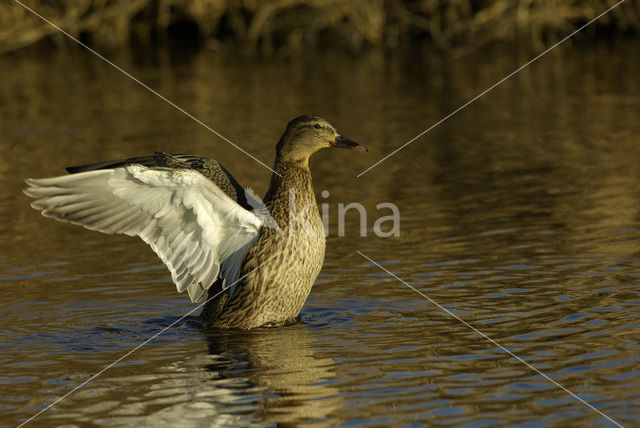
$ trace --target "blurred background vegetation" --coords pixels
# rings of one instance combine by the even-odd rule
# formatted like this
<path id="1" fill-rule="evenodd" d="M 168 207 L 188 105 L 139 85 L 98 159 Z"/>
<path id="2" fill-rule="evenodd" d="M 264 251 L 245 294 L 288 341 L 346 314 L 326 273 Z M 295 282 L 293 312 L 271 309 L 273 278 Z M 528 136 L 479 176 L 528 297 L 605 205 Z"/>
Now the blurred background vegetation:
<path id="1" fill-rule="evenodd" d="M 206 47 L 217 50 L 266 55 L 293 54 L 316 48 L 334 47 L 356 52 L 375 47 L 394 48 L 401 44 L 417 40 L 427 40 L 442 51 L 462 53 L 492 44 L 503 43 L 514 44 L 538 51 L 561 38 L 615 4 L 613 0 L 292 0 L 22 0 L 29 7 L 88 44 L 105 50 L 128 46 L 148 48 L 168 42 L 183 47 Z M 14 51 L 29 46 L 64 46 L 70 43 L 53 28 L 13 1 L 8 0 L 0 5 L 0 52 Z M 586 31 L 586 37 L 611 38 L 623 36 L 637 36 L 640 32 L 640 2 L 628 0 L 600 19 Z"/>

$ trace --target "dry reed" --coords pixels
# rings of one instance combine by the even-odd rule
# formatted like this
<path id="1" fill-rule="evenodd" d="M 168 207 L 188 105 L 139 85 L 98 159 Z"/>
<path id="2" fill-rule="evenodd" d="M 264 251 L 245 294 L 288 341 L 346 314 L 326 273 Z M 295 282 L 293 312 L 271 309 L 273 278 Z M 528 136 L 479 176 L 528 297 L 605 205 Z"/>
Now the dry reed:
<path id="1" fill-rule="evenodd" d="M 393 47 L 404 41 L 427 39 L 444 51 L 472 49 L 499 42 L 515 43 L 539 50 L 549 43 L 585 23 L 616 2 L 612 0 L 377 0 L 75 0 L 23 0 L 26 4 L 70 33 L 100 48 L 114 48 L 137 43 L 152 45 L 189 27 L 194 35 L 190 40 L 203 41 L 209 46 L 241 48 L 246 51 L 270 54 L 277 52 L 292 53 L 319 46 L 340 46 L 356 51 L 372 46 Z M 69 43 L 56 35 L 57 31 L 13 1 L 4 1 L 0 6 L 0 52 L 12 51 L 38 43 Z M 640 2 L 627 1 L 599 20 L 589 32 L 592 36 L 605 37 L 640 33 Z"/>

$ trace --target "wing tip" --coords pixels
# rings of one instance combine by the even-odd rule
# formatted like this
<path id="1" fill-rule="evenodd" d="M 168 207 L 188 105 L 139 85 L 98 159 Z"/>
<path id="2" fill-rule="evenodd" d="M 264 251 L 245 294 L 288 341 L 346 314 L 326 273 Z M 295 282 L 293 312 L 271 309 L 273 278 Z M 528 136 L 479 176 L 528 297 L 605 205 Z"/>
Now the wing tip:
<path id="1" fill-rule="evenodd" d="M 34 193 L 33 192 L 34 189 L 32 187 L 29 187 L 22 189 L 22 193 L 29 197 L 34 198 L 36 197 Z"/>
<path id="2" fill-rule="evenodd" d="M 24 181 L 26 184 L 28 186 L 22 189 L 22 193 L 29 197 L 33 198 L 37 198 L 42 197 L 41 192 L 44 187 L 40 183 L 39 179 L 27 178 Z M 33 208 L 33 203 L 31 205 Z"/>

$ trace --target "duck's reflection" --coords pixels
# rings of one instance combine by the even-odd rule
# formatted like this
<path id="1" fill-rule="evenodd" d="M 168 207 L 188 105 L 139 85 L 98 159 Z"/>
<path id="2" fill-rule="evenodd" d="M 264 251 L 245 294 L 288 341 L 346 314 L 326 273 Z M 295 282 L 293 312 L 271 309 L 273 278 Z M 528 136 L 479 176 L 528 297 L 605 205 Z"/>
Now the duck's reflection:
<path id="1" fill-rule="evenodd" d="M 209 331 L 207 337 L 211 356 L 218 356 L 227 361 L 226 368 L 217 363 L 208 367 L 227 380 L 245 378 L 251 386 L 245 392 L 250 396 L 260 396 L 256 416 L 264 422 L 293 423 L 312 421 L 331 424 L 331 414 L 343 405 L 337 387 L 332 386 L 335 373 L 331 370 L 335 363 L 332 359 L 319 356 L 317 350 L 321 347 L 304 324 L 299 323 L 288 327 L 259 329 L 244 333 L 219 331 Z"/>

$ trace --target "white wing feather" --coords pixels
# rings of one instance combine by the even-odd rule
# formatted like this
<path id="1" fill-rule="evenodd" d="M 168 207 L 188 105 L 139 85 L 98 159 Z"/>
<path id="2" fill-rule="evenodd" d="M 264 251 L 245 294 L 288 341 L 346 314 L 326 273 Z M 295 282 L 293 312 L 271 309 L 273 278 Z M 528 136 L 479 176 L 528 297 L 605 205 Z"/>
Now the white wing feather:
<path id="1" fill-rule="evenodd" d="M 225 287 L 234 284 L 238 280 L 242 259 L 247 250 L 256 241 L 262 222 L 257 216 L 243 208 L 225 194 L 212 182 L 195 170 L 152 169 L 139 165 L 130 165 L 122 168 L 91 171 L 44 179 L 27 179 L 26 194 L 36 199 L 31 205 L 45 216 L 108 234 L 124 234 L 141 237 L 158 255 L 169 269 L 179 292 L 187 290 L 193 302 L 203 302 L 207 290 L 220 275 L 224 279 Z"/>

